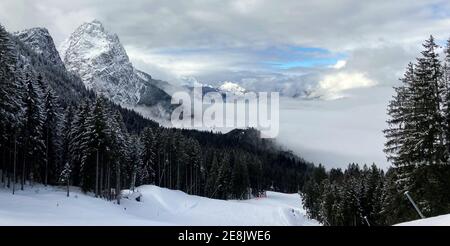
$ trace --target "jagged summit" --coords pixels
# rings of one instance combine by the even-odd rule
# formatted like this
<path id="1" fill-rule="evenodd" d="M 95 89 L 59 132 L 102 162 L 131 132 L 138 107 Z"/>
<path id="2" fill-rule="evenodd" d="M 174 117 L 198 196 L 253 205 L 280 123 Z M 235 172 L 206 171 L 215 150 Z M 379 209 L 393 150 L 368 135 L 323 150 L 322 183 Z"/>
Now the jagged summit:
<path id="1" fill-rule="evenodd" d="M 87 88 L 92 89 L 97 93 L 104 95 L 119 104 L 126 106 L 134 106 L 138 105 L 153 106 L 157 105 L 167 107 L 167 103 L 170 102 L 170 96 L 161 89 L 156 86 L 156 81 L 151 78 L 151 76 L 134 68 L 126 52 L 117 35 L 109 32 L 99 20 L 93 20 L 93 21 L 85 23 L 78 27 L 60 47 L 60 52 L 67 69 L 81 78 Z"/>
<path id="2" fill-rule="evenodd" d="M 37 28 L 32 28 L 13 33 L 13 35 L 26 44 L 34 51 L 38 54 L 43 56 L 45 60 L 50 61 L 54 66 L 64 67 L 62 60 L 57 50 L 52 37 L 49 32 L 46 28 L 36 27 Z"/>
<path id="3" fill-rule="evenodd" d="M 224 82 L 219 88 L 219 90 L 237 95 L 242 95 L 246 93 L 246 89 L 235 83 L 227 81 L 228 82 Z"/>

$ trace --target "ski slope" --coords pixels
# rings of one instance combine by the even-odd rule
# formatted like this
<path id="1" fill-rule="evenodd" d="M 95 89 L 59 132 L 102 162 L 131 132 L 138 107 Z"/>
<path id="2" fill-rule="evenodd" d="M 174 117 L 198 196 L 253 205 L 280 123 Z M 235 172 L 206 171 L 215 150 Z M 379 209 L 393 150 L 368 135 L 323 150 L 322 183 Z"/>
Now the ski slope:
<path id="1" fill-rule="evenodd" d="M 412 221 L 398 224 L 395 226 L 450 226 L 450 214 L 445 214 L 447 215 L 444 215 L 417 220 Z"/>
<path id="2" fill-rule="evenodd" d="M 74 187 L 69 198 L 63 188 L 38 186 L 28 187 L 23 191 L 18 190 L 14 196 L 9 189 L 0 188 L 0 225 L 10 225 L 14 226 L 29 225 L 61 225 L 65 226 L 74 225 L 103 225 L 107 226 L 126 225 L 212 225 L 251 225 L 260 226 L 273 225 L 294 226 L 319 225 L 316 221 L 307 218 L 301 204 L 301 200 L 299 194 L 285 194 L 273 192 L 267 192 L 267 198 L 254 199 L 243 201 L 224 201 L 189 195 L 180 191 L 176 191 L 150 185 L 139 187 L 135 193 L 128 191 L 123 191 L 124 197 L 120 205 L 97 198 L 94 198 L 92 194 L 84 194 Z M 141 201 L 137 202 L 135 198 L 141 194 Z"/>

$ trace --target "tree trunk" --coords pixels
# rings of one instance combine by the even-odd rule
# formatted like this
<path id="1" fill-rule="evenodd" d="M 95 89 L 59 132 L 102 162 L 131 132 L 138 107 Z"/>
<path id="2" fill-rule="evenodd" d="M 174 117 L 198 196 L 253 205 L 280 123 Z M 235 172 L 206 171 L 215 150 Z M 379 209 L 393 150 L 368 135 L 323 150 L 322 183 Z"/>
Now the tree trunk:
<path id="1" fill-rule="evenodd" d="M 21 186 L 21 190 L 23 191 L 24 189 L 25 178 L 25 174 L 26 158 L 26 154 L 24 153 L 22 168 Z"/>
<path id="2" fill-rule="evenodd" d="M 13 171 L 13 196 L 15 193 L 16 177 L 16 161 L 17 145 L 17 138 L 15 135 L 14 142 L 14 152 Z"/>
<path id="3" fill-rule="evenodd" d="M 45 173 L 45 186 L 47 186 L 48 182 L 48 156 L 49 140 L 48 136 L 49 130 L 48 132 L 48 128 L 47 126 L 46 145 L 46 156 Z"/>
<path id="4" fill-rule="evenodd" d="M 96 155 L 96 170 L 95 187 L 95 197 L 98 197 L 98 190 L 99 186 L 98 188 L 99 174 L 99 153 L 97 148 Z"/>
<path id="5" fill-rule="evenodd" d="M 71 196 L 70 195 L 69 193 L 70 191 L 70 179 L 71 178 L 67 177 L 67 197 Z"/>
<path id="6" fill-rule="evenodd" d="M 116 177 L 116 194 L 117 204 L 120 205 L 121 192 L 120 177 L 121 176 L 120 173 L 120 164 L 117 164 Z"/>
<path id="7" fill-rule="evenodd" d="M 100 197 L 103 197 L 104 196 L 103 187 L 104 187 L 103 184 L 104 179 L 103 175 L 104 177 L 103 170 L 104 170 L 103 165 L 104 167 L 103 162 L 103 153 L 102 155 L 100 167 Z"/>
<path id="8" fill-rule="evenodd" d="M 110 164 L 108 161 L 107 174 L 107 188 L 108 200 L 109 200 L 113 199 L 111 197 L 111 182 L 110 178 L 111 174 L 111 169 Z"/>
<path id="9" fill-rule="evenodd" d="M 5 179 L 6 167 L 5 163 L 6 163 L 4 159 L 4 149 L 2 146 L 1 150 L 2 156 L 1 160 L 2 162 L 2 168 L 1 183 L 5 184 Z"/>

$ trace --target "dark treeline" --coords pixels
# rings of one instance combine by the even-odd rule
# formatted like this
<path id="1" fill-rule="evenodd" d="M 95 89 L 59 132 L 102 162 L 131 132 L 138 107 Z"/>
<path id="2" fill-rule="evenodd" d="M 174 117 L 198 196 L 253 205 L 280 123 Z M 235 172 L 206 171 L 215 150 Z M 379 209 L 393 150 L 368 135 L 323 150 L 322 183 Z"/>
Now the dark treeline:
<path id="1" fill-rule="evenodd" d="M 415 63 L 410 63 L 407 67 L 400 86 L 394 88 L 396 93 L 388 106 L 388 128 L 384 132 L 387 139 L 385 146 L 385 151 L 393 166 L 385 174 L 374 166 L 370 168 L 351 165 L 344 172 L 334 169 L 327 172 L 323 169 L 315 169 L 313 174 L 303 188 L 304 200 L 310 216 L 328 225 L 361 225 L 369 223 L 375 225 L 388 225 L 420 218 L 405 196 L 408 191 L 425 217 L 450 213 L 450 52 L 450 39 L 443 50 L 444 58 L 439 59 L 439 47 L 432 36 L 423 45 L 424 49 Z"/>
<path id="2" fill-rule="evenodd" d="M 131 189 L 144 184 L 153 184 L 163 187 L 182 190 L 190 194 L 223 199 L 245 199 L 252 195 L 260 195 L 264 190 L 271 189 L 286 192 L 297 192 L 303 185 L 305 178 L 313 168 L 312 164 L 307 163 L 294 155 L 276 148 L 274 143 L 260 138 L 256 130 L 238 130 L 223 134 L 164 128 L 132 111 L 125 109 L 94 93 L 85 89 L 80 79 L 67 73 L 65 68 L 52 65 L 21 42 L 8 34 L 3 27 L 0 27 L 0 178 L 1 184 L 14 192 L 19 189 L 25 189 L 27 184 L 41 183 L 45 185 L 65 185 L 69 196 L 70 186 L 80 186 L 84 192 L 93 192 L 96 197 L 120 201 L 119 191 L 123 189 Z"/>
<path id="3" fill-rule="evenodd" d="M 321 166 L 315 169 L 304 185 L 302 192 L 304 205 L 307 209 L 308 215 L 325 225 L 352 226 L 369 225 L 387 225 L 386 221 L 390 216 L 389 200 L 385 199 L 386 193 L 384 189 L 386 176 L 383 170 L 379 170 L 374 163 L 371 167 L 365 165 L 361 167 L 357 164 L 350 164 L 346 170 L 334 169 L 327 171 Z"/>

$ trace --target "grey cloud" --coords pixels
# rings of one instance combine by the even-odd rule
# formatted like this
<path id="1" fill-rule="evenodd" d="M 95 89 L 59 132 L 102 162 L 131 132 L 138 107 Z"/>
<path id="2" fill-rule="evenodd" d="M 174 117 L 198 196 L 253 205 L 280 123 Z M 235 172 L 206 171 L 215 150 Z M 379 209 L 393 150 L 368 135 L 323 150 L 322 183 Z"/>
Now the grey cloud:
<path id="1" fill-rule="evenodd" d="M 1 20 L 6 21 L 17 29 L 32 25 L 48 24 L 56 32 L 61 32 L 61 27 L 74 27 L 91 17 L 101 19 L 128 44 L 146 48 L 153 47 L 239 46 L 276 44 L 317 45 L 334 50 L 351 49 L 360 46 L 374 45 L 386 41 L 394 42 L 419 41 L 431 33 L 438 35 L 445 34 L 450 26 L 444 19 L 449 17 L 442 14 L 435 18 L 438 9 L 448 9 L 450 2 L 437 0 L 425 1 L 361 1 L 355 0 L 333 1 L 309 1 L 287 0 L 282 2 L 262 0 L 208 1 L 153 1 L 141 0 L 127 1 L 99 0 L 95 1 L 87 0 L 70 1 L 50 0 L 35 1 L 31 0 L 3 0 L 0 5 L 3 10 Z"/>

